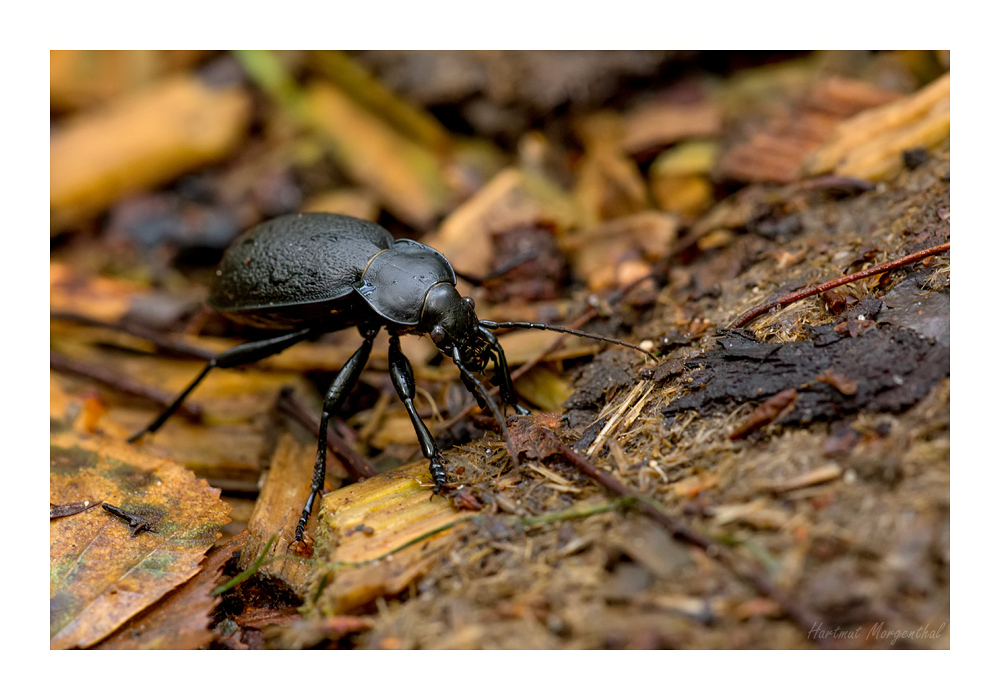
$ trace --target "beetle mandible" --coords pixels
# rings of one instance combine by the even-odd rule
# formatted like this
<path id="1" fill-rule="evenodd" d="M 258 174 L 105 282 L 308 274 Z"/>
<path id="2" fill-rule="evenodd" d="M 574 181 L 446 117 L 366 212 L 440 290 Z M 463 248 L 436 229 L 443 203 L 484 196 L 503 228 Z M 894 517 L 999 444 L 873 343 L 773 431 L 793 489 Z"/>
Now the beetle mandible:
<path id="1" fill-rule="evenodd" d="M 312 213 L 282 216 L 257 225 L 238 237 L 224 253 L 208 298 L 208 305 L 237 323 L 275 331 L 275 337 L 240 344 L 217 355 L 159 416 L 128 440 L 133 443 L 147 433 L 155 433 L 213 368 L 227 368 L 262 360 L 307 339 L 355 325 L 364 339 L 361 346 L 339 371 L 325 396 L 311 490 L 296 528 L 295 539 L 299 543 L 325 479 L 327 424 L 358 380 L 370 354 L 374 338 L 383 327 L 389 332 L 389 372 L 395 389 L 408 412 L 425 458 L 429 459 L 435 494 L 446 487 L 447 474 L 439 448 L 414 407 L 415 384 L 411 365 L 400 349 L 400 334 L 426 334 L 457 365 L 463 382 L 482 408 L 490 408 L 507 440 L 503 415 L 475 373 L 483 372 L 492 361 L 501 400 L 523 416 L 529 411 L 518 403 L 503 349 L 491 331 L 501 328 L 531 328 L 552 330 L 619 344 L 645 352 L 633 344 L 575 330 L 526 322 L 496 322 L 477 319 L 472 298 L 462 297 L 456 288 L 457 274 L 442 253 L 410 239 L 394 239 L 388 231 L 372 222 L 338 214 Z"/>

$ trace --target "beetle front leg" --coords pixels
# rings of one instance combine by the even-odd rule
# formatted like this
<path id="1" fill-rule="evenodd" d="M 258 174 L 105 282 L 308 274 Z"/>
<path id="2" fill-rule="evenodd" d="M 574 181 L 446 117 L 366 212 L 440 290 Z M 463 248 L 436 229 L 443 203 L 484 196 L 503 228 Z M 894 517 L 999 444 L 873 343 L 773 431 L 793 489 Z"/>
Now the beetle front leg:
<path id="1" fill-rule="evenodd" d="M 497 384 L 501 397 L 504 403 L 513 407 L 518 415 L 528 415 L 530 411 L 518 403 L 516 391 L 515 391 L 504 351 L 494 334 L 482 325 L 479 325 L 478 331 L 490 346 L 494 353 L 494 364 L 499 380 Z M 479 407 L 483 408 L 481 402 Z"/>
<path id="2" fill-rule="evenodd" d="M 318 445 L 310 492 L 295 531 L 295 542 L 301 542 L 316 499 L 321 494 L 325 480 L 327 445 L 327 428 L 330 417 L 336 413 L 358 380 L 369 358 L 373 341 L 379 330 L 379 329 L 363 331 L 365 338 L 362 345 L 343 366 L 332 383 L 325 399 L 320 422 Z"/>
<path id="3" fill-rule="evenodd" d="M 392 382 L 409 415 L 425 458 L 430 459 L 430 471 L 434 484 L 434 492 L 440 494 L 447 485 L 447 473 L 442 461 L 442 456 L 430 432 L 418 414 L 414 405 L 415 383 L 412 368 L 408 360 L 402 352 L 398 335 L 391 334 L 389 340 L 389 366 Z"/>

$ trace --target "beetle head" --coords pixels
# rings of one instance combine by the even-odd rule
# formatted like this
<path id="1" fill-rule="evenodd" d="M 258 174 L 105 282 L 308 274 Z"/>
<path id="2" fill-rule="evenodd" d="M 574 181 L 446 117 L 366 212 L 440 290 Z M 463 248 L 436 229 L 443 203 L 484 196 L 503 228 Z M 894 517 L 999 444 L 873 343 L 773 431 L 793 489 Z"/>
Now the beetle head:
<path id="1" fill-rule="evenodd" d="M 488 357 L 488 346 L 478 333 L 479 321 L 474 309 L 474 301 L 469 297 L 462 297 L 452 284 L 440 283 L 430 289 L 425 298 L 421 319 L 421 327 L 431 338 L 441 351 L 450 356 L 453 348 L 457 347 L 464 361 L 471 369 L 481 369 Z"/>

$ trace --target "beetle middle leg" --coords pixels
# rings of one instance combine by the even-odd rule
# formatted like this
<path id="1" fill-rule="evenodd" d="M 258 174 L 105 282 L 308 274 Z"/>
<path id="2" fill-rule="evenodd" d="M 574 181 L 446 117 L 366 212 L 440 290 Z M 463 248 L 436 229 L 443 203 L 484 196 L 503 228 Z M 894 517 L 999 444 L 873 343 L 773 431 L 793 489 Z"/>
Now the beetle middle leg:
<path id="1" fill-rule="evenodd" d="M 301 542 L 316 499 L 322 491 L 325 479 L 327 444 L 327 429 L 329 418 L 338 411 L 345 399 L 357 382 L 369 358 L 373 342 L 380 329 L 377 327 L 361 331 L 364 336 L 363 344 L 341 368 L 331 385 L 325 399 L 320 421 L 318 445 L 310 492 L 295 531 L 295 541 Z"/>
<path id="2" fill-rule="evenodd" d="M 430 472 L 434 482 L 434 493 L 439 493 L 446 487 L 447 473 L 442 461 L 442 456 L 430 432 L 418 414 L 414 405 L 415 383 L 412 368 L 408 360 L 402 352 L 398 335 L 391 334 L 389 340 L 389 366 L 392 382 L 408 413 L 418 438 L 424 457 L 430 460 Z"/>
<path id="3" fill-rule="evenodd" d="M 186 387 L 170 406 L 163 411 L 146 427 L 128 438 L 128 442 L 135 442 L 145 434 L 156 432 L 163 424 L 180 406 L 185 399 L 201 382 L 213 368 L 229 368 L 252 363 L 276 354 L 308 338 L 314 332 L 311 328 L 294 332 L 273 338 L 245 343 L 231 348 L 221 353 L 209 361 L 198 376 Z"/>

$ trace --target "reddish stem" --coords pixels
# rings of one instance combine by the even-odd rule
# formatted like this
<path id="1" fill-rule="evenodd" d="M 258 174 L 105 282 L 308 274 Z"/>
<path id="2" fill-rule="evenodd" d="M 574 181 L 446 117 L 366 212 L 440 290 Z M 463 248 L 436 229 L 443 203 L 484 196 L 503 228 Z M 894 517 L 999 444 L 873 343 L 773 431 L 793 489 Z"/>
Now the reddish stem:
<path id="1" fill-rule="evenodd" d="M 771 309 L 784 306 L 808 297 L 820 294 L 830 289 L 887 271 L 898 268 L 930 256 L 940 254 L 950 249 L 950 242 L 948 242 L 867 269 L 831 280 L 812 287 L 808 287 L 782 296 L 755 307 L 740 316 L 732 325 L 732 329 L 740 328 Z"/>

